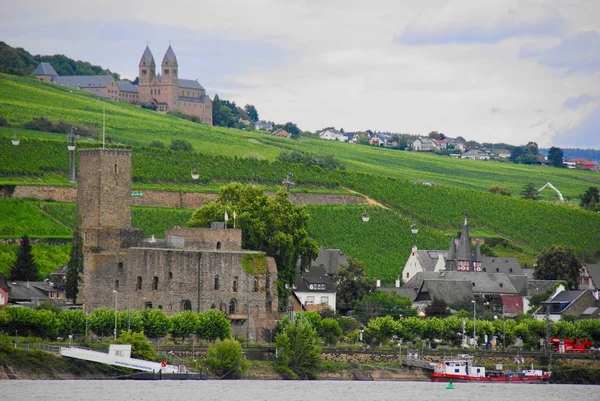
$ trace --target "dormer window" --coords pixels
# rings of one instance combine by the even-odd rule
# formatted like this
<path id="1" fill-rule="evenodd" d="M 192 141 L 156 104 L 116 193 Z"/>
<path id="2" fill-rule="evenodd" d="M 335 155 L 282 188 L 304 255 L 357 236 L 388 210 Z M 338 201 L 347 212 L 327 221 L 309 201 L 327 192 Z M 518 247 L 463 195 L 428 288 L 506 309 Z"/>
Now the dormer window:
<path id="1" fill-rule="evenodd" d="M 169 75 L 169 69 L 165 69 L 164 71 L 164 75 Z"/>
<path id="2" fill-rule="evenodd" d="M 142 70 L 142 75 L 147 75 L 147 70 L 143 69 L 145 70 Z"/>

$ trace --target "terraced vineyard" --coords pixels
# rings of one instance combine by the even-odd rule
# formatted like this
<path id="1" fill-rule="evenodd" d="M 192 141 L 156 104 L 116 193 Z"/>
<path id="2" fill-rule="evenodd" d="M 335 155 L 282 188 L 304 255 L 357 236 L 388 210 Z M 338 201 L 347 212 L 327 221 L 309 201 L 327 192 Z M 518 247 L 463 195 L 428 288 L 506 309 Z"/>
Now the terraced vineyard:
<path id="1" fill-rule="evenodd" d="M 208 126 L 138 108 L 124 103 L 103 100 L 88 93 L 38 81 L 34 79 L 0 74 L 0 115 L 17 128 L 34 118 L 43 116 L 55 122 L 62 120 L 66 122 L 101 126 L 103 108 L 106 108 L 107 135 L 120 142 L 132 145 L 144 145 L 157 140 L 167 144 L 173 139 L 185 138 L 193 145 L 195 150 L 205 155 L 221 155 L 231 157 L 274 160 L 280 152 L 296 149 L 324 155 L 331 155 L 347 166 L 347 170 L 366 173 L 379 178 L 391 177 L 408 180 L 432 181 L 438 184 L 487 191 L 490 185 L 497 184 L 505 185 L 517 195 L 527 183 L 532 182 L 537 188 L 551 181 L 566 197 L 575 198 L 590 186 L 600 186 L 600 174 L 590 172 L 493 162 L 462 160 L 414 152 L 406 152 L 321 140 L 310 137 L 303 137 L 299 140 L 289 140 L 258 132 L 249 132 Z M 28 136 L 57 137 L 53 134 L 31 132 L 27 134 L 19 129 L 19 135 Z M 0 128 L 0 136 L 10 137 L 14 128 Z M 191 165 L 187 164 L 185 168 L 187 178 Z M 23 175 L 29 174 L 29 170 L 24 170 Z"/>

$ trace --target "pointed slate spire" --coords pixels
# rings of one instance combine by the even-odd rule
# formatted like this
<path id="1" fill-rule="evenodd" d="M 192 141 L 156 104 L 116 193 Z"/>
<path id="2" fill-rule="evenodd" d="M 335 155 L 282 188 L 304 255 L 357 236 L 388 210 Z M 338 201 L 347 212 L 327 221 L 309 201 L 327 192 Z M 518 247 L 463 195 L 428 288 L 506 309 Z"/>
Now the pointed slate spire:
<path id="1" fill-rule="evenodd" d="M 154 65 L 155 65 L 155 61 L 154 60 L 153 55 L 148 45 L 147 45 L 140 61 L 140 66 L 144 64 L 149 66 Z"/>
<path id="2" fill-rule="evenodd" d="M 480 262 L 482 261 L 480 245 L 480 240 L 476 240 L 474 255 L 473 261 L 476 262 Z"/>
<path id="3" fill-rule="evenodd" d="M 165 54 L 163 59 L 162 64 L 177 65 L 177 60 L 174 52 L 170 44 Z"/>

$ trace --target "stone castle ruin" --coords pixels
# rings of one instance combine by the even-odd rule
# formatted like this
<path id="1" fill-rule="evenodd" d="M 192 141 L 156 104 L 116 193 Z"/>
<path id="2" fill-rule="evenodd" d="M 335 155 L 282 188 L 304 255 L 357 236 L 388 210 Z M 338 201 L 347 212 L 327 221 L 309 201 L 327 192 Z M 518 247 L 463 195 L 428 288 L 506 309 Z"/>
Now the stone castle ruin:
<path id="1" fill-rule="evenodd" d="M 83 238 L 84 262 L 83 285 L 80 298 L 88 311 L 98 308 L 115 308 L 116 303 L 118 310 L 153 308 L 162 309 L 168 316 L 187 310 L 200 312 L 212 309 L 221 309 L 231 322 L 233 331 L 239 336 L 259 341 L 269 341 L 279 315 L 276 292 L 277 268 L 274 260 L 261 252 L 242 249 L 242 232 L 238 229 L 226 229 L 223 223 L 215 223 L 209 228 L 175 228 L 165 232 L 165 240 L 143 239 L 143 231 L 131 227 L 131 151 L 124 149 L 81 149 L 79 153 L 79 168 L 77 202 L 80 232 Z"/>

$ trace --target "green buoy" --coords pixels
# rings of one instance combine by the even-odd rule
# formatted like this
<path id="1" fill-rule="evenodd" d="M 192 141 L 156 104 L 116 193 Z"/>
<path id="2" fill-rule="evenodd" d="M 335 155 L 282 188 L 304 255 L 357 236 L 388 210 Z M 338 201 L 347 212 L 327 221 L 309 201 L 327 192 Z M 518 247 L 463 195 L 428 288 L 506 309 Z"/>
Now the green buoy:
<path id="1" fill-rule="evenodd" d="M 454 389 L 453 384 L 452 378 L 451 378 L 446 388 L 447 389 Z"/>

